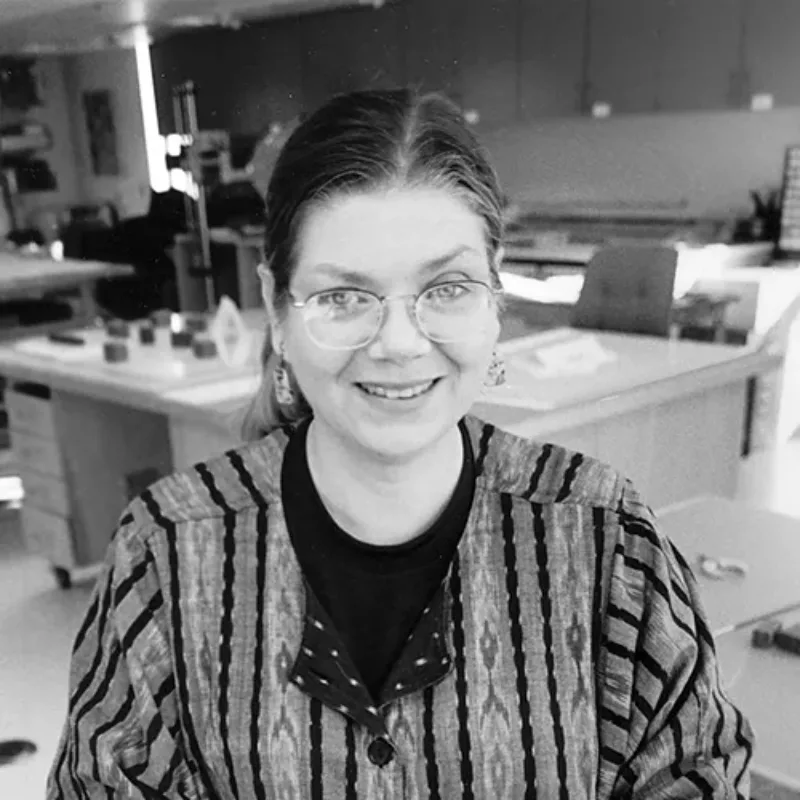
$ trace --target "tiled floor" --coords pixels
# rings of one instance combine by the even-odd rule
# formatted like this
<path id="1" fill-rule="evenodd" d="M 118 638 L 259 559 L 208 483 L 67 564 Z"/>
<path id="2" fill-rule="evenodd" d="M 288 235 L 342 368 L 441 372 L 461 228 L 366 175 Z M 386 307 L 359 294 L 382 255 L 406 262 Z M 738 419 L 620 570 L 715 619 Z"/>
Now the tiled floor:
<path id="1" fill-rule="evenodd" d="M 5 800 L 40 800 L 44 795 L 44 780 L 57 745 L 66 704 L 67 678 L 66 672 L 72 642 L 89 597 L 89 586 L 78 587 L 66 592 L 58 589 L 45 562 L 26 554 L 22 546 L 16 511 L 5 509 L 0 511 L 0 690 L 0 739 L 21 737 L 34 741 L 39 747 L 38 753 L 17 763 L 0 768 L 0 799 Z"/>
<path id="2" fill-rule="evenodd" d="M 45 777 L 56 749 L 66 705 L 67 669 L 71 645 L 89 598 L 91 586 L 79 586 L 67 591 L 58 590 L 45 562 L 25 554 L 20 537 L 16 510 L 0 508 L 0 739 L 15 737 L 29 738 L 38 744 L 38 753 L 11 765 L 0 767 L 0 800 L 42 800 Z M 744 464 L 739 498 L 749 503 L 797 517 L 800 536 L 800 436 L 774 454 L 752 457 Z"/>

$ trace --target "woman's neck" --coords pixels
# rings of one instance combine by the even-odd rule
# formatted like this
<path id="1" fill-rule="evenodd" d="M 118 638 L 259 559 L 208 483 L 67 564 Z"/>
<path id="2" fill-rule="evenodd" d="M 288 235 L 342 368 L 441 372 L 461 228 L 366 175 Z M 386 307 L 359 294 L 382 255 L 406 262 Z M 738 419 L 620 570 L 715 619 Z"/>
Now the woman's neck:
<path id="1" fill-rule="evenodd" d="M 424 532 L 438 518 L 452 496 L 461 473 L 464 455 L 461 433 L 456 426 L 432 447 L 415 457 L 397 463 L 375 458 L 349 447 L 325 427 L 312 421 L 308 432 L 307 455 L 311 476 L 324 505 L 336 523 L 354 538 L 376 545 L 392 545 L 409 541 Z"/>

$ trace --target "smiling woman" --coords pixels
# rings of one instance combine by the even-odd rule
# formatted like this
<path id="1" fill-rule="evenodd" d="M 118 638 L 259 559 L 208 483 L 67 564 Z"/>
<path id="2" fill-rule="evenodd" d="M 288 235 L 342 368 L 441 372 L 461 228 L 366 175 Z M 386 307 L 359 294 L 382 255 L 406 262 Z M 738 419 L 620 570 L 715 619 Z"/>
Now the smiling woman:
<path id="1" fill-rule="evenodd" d="M 266 265 L 259 270 L 271 330 L 264 347 L 263 381 L 247 417 L 248 444 L 155 483 L 131 503 L 121 519 L 73 653 L 69 714 L 48 783 L 48 798 L 298 798 L 430 800 L 437 798 L 729 798 L 746 796 L 753 732 L 719 686 L 714 649 L 693 575 L 630 482 L 609 466 L 574 451 L 509 435 L 469 414 L 470 407 L 503 372 L 494 354 L 499 333 L 500 189 L 485 153 L 454 106 L 441 97 L 401 90 L 357 93 L 335 98 L 302 122 L 287 140 L 275 167 L 266 197 Z"/>

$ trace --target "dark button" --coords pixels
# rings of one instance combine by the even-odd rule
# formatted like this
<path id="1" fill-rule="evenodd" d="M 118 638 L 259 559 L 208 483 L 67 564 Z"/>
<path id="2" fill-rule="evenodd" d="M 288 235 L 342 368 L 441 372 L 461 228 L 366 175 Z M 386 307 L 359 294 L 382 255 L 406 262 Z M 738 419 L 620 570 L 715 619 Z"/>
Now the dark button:
<path id="1" fill-rule="evenodd" d="M 370 761 L 375 765 L 382 768 L 392 761 L 394 754 L 394 750 L 391 744 L 385 738 L 377 738 L 370 743 L 367 751 Z"/>

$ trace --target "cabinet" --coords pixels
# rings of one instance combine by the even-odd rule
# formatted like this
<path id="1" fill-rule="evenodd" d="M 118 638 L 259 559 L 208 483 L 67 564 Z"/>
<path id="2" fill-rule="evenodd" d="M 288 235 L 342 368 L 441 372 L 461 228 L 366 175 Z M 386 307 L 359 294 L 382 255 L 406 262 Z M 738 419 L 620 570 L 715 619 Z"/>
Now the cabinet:
<path id="1" fill-rule="evenodd" d="M 335 94 L 361 89 L 392 88 L 405 84 L 402 53 L 399 46 L 403 22 L 400 6 L 388 5 L 380 9 L 344 9 L 301 16 L 297 21 L 300 28 L 300 42 L 303 54 L 303 92 L 306 110 L 314 109 Z"/>
<path id="2" fill-rule="evenodd" d="M 161 415 L 49 389 L 45 385 L 21 382 L 11 384 L 6 392 L 12 448 L 22 481 L 24 496 L 21 516 L 23 535 L 27 550 L 51 563 L 62 585 L 68 585 L 73 574 L 102 561 L 120 515 L 128 501 L 161 476 L 173 471 L 168 420 Z"/>
<path id="3" fill-rule="evenodd" d="M 521 4 L 519 63 L 519 114 L 522 119 L 572 115 L 580 112 L 582 107 L 588 0 L 528 0 Z"/>
<path id="4" fill-rule="evenodd" d="M 752 94 L 771 93 L 776 107 L 796 106 L 800 104 L 800 6 L 797 0 L 743 0 L 743 23 L 744 33 L 743 52 L 745 81 L 743 98 L 745 107 L 749 107 Z"/>
<path id="5" fill-rule="evenodd" d="M 462 100 L 464 109 L 475 109 L 480 113 L 480 127 L 491 128 L 513 123 L 517 118 L 518 4 L 518 0 L 470 0 L 463 4 L 460 27 L 461 37 L 461 66 L 463 87 Z"/>
<path id="6" fill-rule="evenodd" d="M 649 112 L 656 110 L 660 48 L 661 19 L 663 14 L 663 3 L 659 0 L 590 0 L 586 95 L 589 109 L 596 103 L 610 104 L 612 113 Z"/>
<path id="7" fill-rule="evenodd" d="M 12 446 L 26 495 L 21 516 L 23 537 L 29 552 L 44 558 L 57 568 L 68 570 L 76 565 L 71 522 L 62 454 L 57 440 L 55 417 L 49 394 L 37 387 L 22 384 L 8 388 L 6 395 Z"/>
<path id="8" fill-rule="evenodd" d="M 296 117 L 304 108 L 302 89 L 302 55 L 298 46 L 298 19 L 276 19 L 272 25 L 255 28 L 244 28 L 228 39 L 229 49 L 224 58 L 230 66 L 232 79 L 241 87 L 240 91 L 231 92 L 229 84 L 222 80 L 223 108 L 227 108 L 228 128 L 236 132 L 255 133 L 264 132 L 268 124 L 276 120 L 287 121 Z M 204 101 L 198 97 L 198 113 Z"/>
<path id="9" fill-rule="evenodd" d="M 741 0 L 664 0 L 661 16 L 660 58 L 658 71 L 657 108 L 662 111 L 683 111 L 734 108 L 741 106 L 741 76 L 740 51 L 742 32 L 742 24 L 739 12 Z"/>
<path id="10" fill-rule="evenodd" d="M 407 83 L 424 91 L 441 91 L 457 102 L 461 103 L 461 78 L 460 55 L 461 51 L 458 35 L 459 20 L 463 12 L 460 0 L 406 0 L 402 7 L 404 14 L 403 50 L 405 55 L 405 74 Z"/>
<path id="11" fill-rule="evenodd" d="M 154 82 L 161 130 L 165 132 L 175 130 L 172 90 L 184 81 L 192 80 L 196 87 L 198 121 L 201 129 L 224 129 L 234 133 L 257 134 L 274 120 L 290 120 L 304 109 L 302 93 L 302 55 L 298 43 L 298 19 L 279 19 L 267 25 L 247 27 L 235 31 L 214 29 L 186 33 L 155 42 L 151 49 Z"/>

